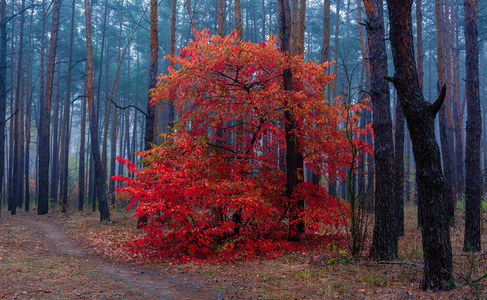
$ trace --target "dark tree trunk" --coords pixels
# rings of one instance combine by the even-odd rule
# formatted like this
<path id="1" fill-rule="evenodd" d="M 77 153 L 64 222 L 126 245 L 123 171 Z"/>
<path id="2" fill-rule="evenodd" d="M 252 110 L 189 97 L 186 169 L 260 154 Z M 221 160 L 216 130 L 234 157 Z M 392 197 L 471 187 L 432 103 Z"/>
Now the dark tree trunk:
<path id="1" fill-rule="evenodd" d="M 297 138 L 294 132 L 296 128 L 296 124 L 294 119 L 293 112 L 287 104 L 287 107 L 284 113 L 284 125 L 286 144 L 286 194 L 290 202 L 293 201 L 292 197 L 294 190 L 298 184 L 302 182 L 304 177 L 303 171 L 303 155 L 299 147 Z M 291 28 L 289 2 L 282 0 L 278 0 L 282 9 L 279 16 L 279 35 L 281 38 L 280 51 L 286 55 L 291 55 L 290 50 Z M 290 226 L 289 241 L 299 241 L 301 236 L 304 232 L 304 225 L 303 221 L 293 222 Z M 289 207 L 289 219 L 290 223 L 296 220 L 300 210 L 304 208 L 304 200 L 296 200 L 296 202 Z M 291 69 L 284 69 L 283 74 L 284 91 L 293 91 L 292 78 L 292 73 Z"/>
<path id="2" fill-rule="evenodd" d="M 176 0 L 171 0 L 171 24 L 170 47 L 170 55 L 175 55 L 176 51 L 175 52 L 176 34 Z M 169 129 L 170 128 L 172 128 L 174 123 L 175 118 L 174 99 L 169 99 L 171 100 L 167 102 L 166 108 L 168 111 L 167 116 L 168 114 L 168 118 L 167 120 Z M 174 63 L 171 59 L 170 63 L 170 67 L 174 69 Z M 223 27 L 225 27 L 225 19 L 223 22 Z M 139 61 L 137 61 L 138 65 Z M 134 133 L 135 135 L 135 130 Z"/>
<path id="3" fill-rule="evenodd" d="M 6 0 L 1 0 L 0 3 L 0 211 L 1 209 L 1 204 L 3 196 L 4 168 L 5 170 L 5 126 L 7 94 L 6 93 L 6 82 L 7 84 L 6 69 L 7 66 L 6 61 L 7 38 L 6 27 Z"/>
<path id="4" fill-rule="evenodd" d="M 10 121 L 9 132 L 9 155 L 7 161 L 9 162 L 8 171 L 8 176 L 7 180 L 8 184 L 8 209 L 12 215 L 16 214 L 16 205 L 17 174 L 15 170 L 18 162 L 16 158 L 18 149 L 16 139 L 17 131 L 15 130 L 17 114 L 14 114 Z M 15 18 L 10 21 L 11 23 L 10 62 L 9 66 L 10 72 L 10 114 L 16 113 L 18 108 L 15 101 L 15 95 L 14 82 L 15 84 L 14 74 L 16 74 L 15 65 L 15 56 L 16 52 L 14 48 L 16 38 L 15 29 L 16 20 Z M 11 2 L 11 15 L 15 15 L 15 7 L 14 2 Z M 15 207 L 13 211 L 11 210 Z"/>
<path id="5" fill-rule="evenodd" d="M 158 57 L 158 34 L 157 36 L 158 28 L 158 5 L 157 0 L 151 0 L 150 21 L 151 19 L 150 34 L 150 58 L 149 67 L 148 90 L 155 88 L 157 81 Z M 154 142 L 155 113 L 155 108 L 150 103 L 151 97 L 149 93 L 148 97 L 147 108 L 147 114 L 145 126 L 145 150 L 151 149 Z M 145 215 L 139 217 L 137 227 L 140 228 L 147 224 L 147 218 Z M 189 1 L 187 1 L 188 12 L 190 12 L 191 7 Z M 190 16 L 193 20 L 192 12 L 191 10 Z"/>
<path id="6" fill-rule="evenodd" d="M 457 172 L 456 170 L 458 183 L 457 188 L 457 194 L 463 194 L 464 188 L 464 173 L 463 150 L 463 141 L 462 134 L 463 128 L 462 119 L 460 115 L 460 103 L 462 102 L 460 98 L 460 88 L 459 59 L 458 36 L 455 19 L 456 13 L 454 6 L 454 0 L 451 0 L 451 7 L 452 14 L 451 19 L 451 34 L 452 48 L 453 70 L 453 80 L 452 84 L 453 94 L 453 104 L 452 109 L 453 113 L 454 129 L 455 143 L 454 148 Z"/>
<path id="7" fill-rule="evenodd" d="M 387 74 L 387 55 L 384 38 L 385 34 L 383 10 L 383 0 L 364 0 L 367 22 L 367 34 L 371 80 L 370 92 L 373 109 L 374 153 L 375 165 L 375 224 L 373 238 L 373 256 L 382 260 L 396 260 L 398 255 L 397 240 L 397 202 L 394 197 L 394 182 L 390 180 L 394 175 L 394 149 L 392 127 L 392 120 L 390 110 L 390 98 L 388 82 L 384 78 Z"/>
<path id="8" fill-rule="evenodd" d="M 97 132 L 96 115 L 94 103 L 93 80 L 93 52 L 92 43 L 91 7 L 90 0 L 85 0 L 85 10 L 86 32 L 86 47 L 87 51 L 86 72 L 86 76 L 85 80 L 86 84 L 87 96 L 89 115 L 89 122 L 91 142 L 91 148 L 95 171 L 95 180 L 99 199 L 100 221 L 110 220 L 110 216 L 106 192 L 106 184 L 103 178 L 103 173 L 100 155 L 98 136 Z"/>
<path id="9" fill-rule="evenodd" d="M 422 233 L 424 265 L 423 289 L 446 290 L 453 288 L 452 263 L 452 257 L 448 217 L 445 205 L 444 178 L 441 169 L 441 161 L 439 149 L 435 136 L 434 127 L 434 119 L 444 100 L 445 94 L 444 88 L 435 103 L 431 104 L 424 99 L 419 83 L 414 56 L 411 12 L 413 0 L 387 0 L 390 24 L 390 38 L 394 62 L 395 74 L 392 80 L 399 96 L 413 144 L 413 151 L 417 168 L 418 197 L 422 207 L 423 220 Z"/>
<path id="10" fill-rule="evenodd" d="M 25 0 L 22 0 L 21 8 L 18 53 L 16 79 L 15 102 L 15 113 L 14 120 L 15 124 L 13 137 L 15 145 L 14 154 L 13 160 L 14 158 L 13 179 L 13 189 L 14 191 L 11 209 L 15 204 L 16 208 L 22 208 L 24 186 L 23 181 L 24 173 L 24 124 L 23 120 L 24 116 L 24 105 L 23 76 L 23 59 L 24 39 L 23 35 L 24 29 L 24 19 Z M 10 213 L 15 214 L 16 209 L 12 209 Z"/>
<path id="11" fill-rule="evenodd" d="M 29 30 L 29 55 L 27 67 L 27 74 L 26 93 L 27 97 L 26 102 L 27 103 L 26 107 L 25 130 L 25 158 L 24 173 L 25 177 L 24 181 L 25 187 L 25 211 L 30 211 L 30 152 L 31 130 L 31 113 L 33 92 L 32 85 L 32 59 L 33 55 L 32 50 L 32 30 L 34 11 L 34 6 L 32 5 Z M 32 4 L 35 2 L 32 0 Z"/>
<path id="12" fill-rule="evenodd" d="M 396 199 L 397 211 L 397 216 L 398 220 L 397 225 L 397 232 L 398 236 L 404 236 L 404 140 L 405 136 L 404 131 L 404 116 L 402 108 L 399 99 L 396 104 L 396 121 L 394 141 L 395 141 L 395 153 L 394 157 L 395 162 L 394 167 L 395 178 L 394 183 L 395 183 L 394 190 L 394 198 Z"/>
<path id="13" fill-rule="evenodd" d="M 235 28 L 238 33 L 238 37 L 241 39 L 243 39 L 243 27 L 242 20 L 241 5 L 241 1 L 239 0 L 234 0 L 234 10 Z M 279 4 L 279 0 L 278 0 L 278 2 Z"/>
<path id="14" fill-rule="evenodd" d="M 59 142 L 58 138 L 59 132 L 59 117 L 60 112 L 59 108 L 60 96 L 59 88 L 60 84 L 60 68 L 61 64 L 57 63 L 56 66 L 56 79 L 54 95 L 53 121 L 52 155 L 51 174 L 51 184 L 50 199 L 54 204 L 58 204 L 59 163 Z M 66 208 L 64 206 L 61 211 L 66 212 Z M 59 53 L 58 58 L 59 60 Z"/>
<path id="15" fill-rule="evenodd" d="M 452 187 L 452 164 L 451 142 L 449 129 L 451 118 L 450 92 L 450 88 L 447 86 L 445 103 L 441 108 L 439 112 L 439 121 L 441 148 L 441 154 L 443 162 L 443 170 L 445 182 L 445 204 L 451 221 L 454 216 L 453 198 Z M 447 74 L 447 57 L 444 44 L 445 42 L 443 27 L 444 29 L 444 18 L 442 14 L 442 7 L 441 0 L 436 0 L 435 3 L 436 25 L 437 31 L 437 45 L 438 49 L 437 54 L 438 79 L 437 90 L 439 95 L 441 87 L 447 83 L 446 72 Z"/>
<path id="16" fill-rule="evenodd" d="M 50 146 L 49 142 L 50 132 L 50 117 L 52 93 L 52 89 L 54 73 L 55 61 L 57 45 L 57 35 L 60 5 L 61 0 L 53 0 L 53 7 L 51 29 L 48 68 L 46 78 L 46 83 L 45 102 L 43 107 L 41 107 L 42 119 L 40 136 L 38 148 L 39 154 L 39 172 L 38 176 L 39 180 L 39 196 L 38 214 L 42 215 L 48 213 L 49 197 L 49 178 Z"/>
<path id="17" fill-rule="evenodd" d="M 151 40 L 150 49 L 149 75 L 148 84 L 148 90 L 155 88 L 157 81 L 158 57 L 158 34 L 157 36 L 158 28 L 158 12 L 157 10 L 158 4 L 156 0 L 151 0 L 150 21 L 151 19 L 150 36 Z M 155 114 L 154 107 L 150 103 L 151 97 L 149 93 L 148 97 L 147 108 L 147 114 L 145 130 L 145 150 L 149 150 L 154 142 L 154 128 Z"/>
<path id="18" fill-rule="evenodd" d="M 79 156 L 78 182 L 78 210 L 81 211 L 83 210 L 85 197 L 85 172 L 86 174 L 85 167 L 85 156 L 86 122 L 86 98 L 82 98 L 83 104 L 82 104 L 81 127 L 80 149 Z M 86 94 L 86 83 L 85 85 L 85 96 Z M 85 72 L 86 74 L 86 67 Z"/>
<path id="19" fill-rule="evenodd" d="M 70 39 L 70 43 L 68 65 L 68 72 L 66 93 L 66 97 L 64 107 L 64 119 L 62 139 L 61 160 L 62 168 L 61 193 L 61 197 L 63 206 L 67 206 L 68 200 L 69 169 L 69 155 L 70 133 L 70 112 L 71 94 L 70 87 L 71 89 L 72 69 L 72 62 L 73 44 L 75 21 L 75 12 L 76 0 L 72 0 L 71 20 Z"/>
<path id="20" fill-rule="evenodd" d="M 116 107 L 114 107 L 112 124 L 111 147 L 110 169 L 109 178 L 108 177 L 109 186 L 108 193 L 111 205 L 115 205 L 115 192 L 114 194 L 115 186 L 115 182 L 111 179 L 115 174 L 116 167 L 116 163 L 115 159 L 117 151 L 118 125 L 118 112 Z M 121 45 L 123 22 L 123 11 L 121 11 L 120 14 L 119 33 L 117 61 L 120 65 L 121 55 Z M 116 86 L 114 99 L 112 99 L 116 105 L 118 104 L 119 92 L 119 78 L 117 70 L 115 81 Z"/>
<path id="21" fill-rule="evenodd" d="M 217 10 L 218 16 L 218 24 L 217 28 L 218 30 L 218 34 L 221 36 L 225 36 L 226 32 L 225 23 L 225 1 L 223 0 L 218 0 L 218 6 Z M 171 22 L 172 20 L 172 14 L 171 16 Z M 173 0 L 172 2 L 171 0 L 171 6 L 172 4 Z M 172 13 L 172 8 L 171 10 L 171 15 Z"/>
<path id="22" fill-rule="evenodd" d="M 466 84 L 467 106 L 466 145 L 466 203 L 465 210 L 466 216 L 464 244 L 463 251 L 481 251 L 481 233 L 480 229 L 481 207 L 481 183 L 480 160 L 480 146 L 482 126 L 479 93 L 479 64 L 478 41 L 478 10 L 479 12 L 478 0 L 464 0 L 465 20 L 465 41 L 466 63 Z"/>

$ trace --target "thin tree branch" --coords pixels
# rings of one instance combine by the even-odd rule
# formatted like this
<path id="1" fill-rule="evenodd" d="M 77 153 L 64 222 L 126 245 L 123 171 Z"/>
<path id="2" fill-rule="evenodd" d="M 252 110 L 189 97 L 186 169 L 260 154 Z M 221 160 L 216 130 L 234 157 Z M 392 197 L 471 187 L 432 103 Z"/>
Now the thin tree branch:
<path id="1" fill-rule="evenodd" d="M 4 121 L 3 122 L 3 123 L 7 123 L 18 111 L 17 109 L 11 116 Z"/>
<path id="2" fill-rule="evenodd" d="M 107 96 L 106 98 L 113 104 L 116 108 L 124 110 L 129 108 L 133 108 L 137 110 L 141 113 L 147 118 L 147 114 L 139 108 L 138 107 L 133 105 L 129 105 L 124 107 L 119 106 L 118 104 L 114 102 L 111 98 Z"/>
<path id="3" fill-rule="evenodd" d="M 441 107 L 443 104 L 446 94 L 446 85 L 443 85 L 443 86 L 437 100 L 432 104 L 431 105 L 433 116 L 437 116 L 436 115 L 441 108 Z"/>

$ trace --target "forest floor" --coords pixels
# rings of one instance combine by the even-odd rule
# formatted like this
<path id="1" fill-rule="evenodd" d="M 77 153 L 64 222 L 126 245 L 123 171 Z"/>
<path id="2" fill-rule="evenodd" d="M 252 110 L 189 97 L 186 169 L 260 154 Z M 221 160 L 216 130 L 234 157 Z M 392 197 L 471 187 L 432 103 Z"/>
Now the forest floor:
<path id="1" fill-rule="evenodd" d="M 416 227 L 415 209 L 409 206 L 406 210 L 406 235 L 399 240 L 400 258 L 395 262 L 382 263 L 367 258 L 367 253 L 358 259 L 351 259 L 345 249 L 338 249 L 329 245 L 319 253 L 291 253 L 275 259 L 233 262 L 216 264 L 200 263 L 151 262 L 139 260 L 121 247 L 125 241 L 143 233 L 135 228 L 136 221 L 129 212 L 112 212 L 112 222 L 98 222 L 99 215 L 91 212 L 51 213 L 45 216 L 22 212 L 15 216 L 8 215 L 4 210 L 0 220 L 0 298 L 13 299 L 487 299 L 487 278 L 476 284 L 465 284 L 468 280 L 472 281 L 487 273 L 487 222 L 485 209 L 483 220 L 482 252 L 475 254 L 462 252 L 463 236 L 463 222 L 458 222 L 451 232 L 455 276 L 457 287 L 449 292 L 421 291 L 422 265 L 421 231 Z M 459 214 L 456 219 L 461 220 L 463 216 Z"/>

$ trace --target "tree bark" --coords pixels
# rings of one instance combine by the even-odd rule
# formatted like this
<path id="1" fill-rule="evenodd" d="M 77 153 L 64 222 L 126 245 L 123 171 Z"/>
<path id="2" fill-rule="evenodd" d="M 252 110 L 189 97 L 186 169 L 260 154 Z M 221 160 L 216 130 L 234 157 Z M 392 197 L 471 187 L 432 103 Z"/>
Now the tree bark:
<path id="1" fill-rule="evenodd" d="M 296 125 L 292 111 L 287 103 L 284 115 L 284 125 L 286 145 L 286 194 L 289 200 L 292 201 L 292 197 L 295 187 L 302 182 L 304 177 L 303 171 L 303 157 L 295 132 Z M 282 0 L 278 0 L 278 4 L 281 8 L 280 13 L 278 17 L 280 26 L 278 36 L 281 37 L 280 51 L 286 55 L 291 55 L 290 50 L 291 28 L 290 11 L 289 2 Z M 289 220 L 290 224 L 289 233 L 289 241 L 299 241 L 301 236 L 304 232 L 304 223 L 301 221 L 297 221 L 297 216 L 299 212 L 304 206 L 304 200 L 295 200 L 294 204 L 290 205 L 289 210 Z M 293 91 L 292 78 L 292 69 L 284 69 L 283 74 L 284 91 Z"/>
<path id="2" fill-rule="evenodd" d="M 31 131 L 31 114 L 33 93 L 32 84 L 32 59 L 33 55 L 32 50 L 32 30 L 34 11 L 34 0 L 32 2 L 29 31 L 29 56 L 27 66 L 27 71 L 26 94 L 27 98 L 25 125 L 25 162 L 24 169 L 25 181 L 24 179 L 25 187 L 25 211 L 30 211 L 30 153 Z M 0 189 L 0 195 L 1 193 L 1 187 Z"/>
<path id="3" fill-rule="evenodd" d="M 397 220 L 396 216 L 397 206 L 394 196 L 394 183 L 390 180 L 394 175 L 393 163 L 394 159 L 394 149 L 392 127 L 392 120 L 390 110 L 390 99 L 388 82 L 384 78 L 387 74 L 387 54 L 384 39 L 385 35 L 383 9 L 383 0 L 364 0 L 367 22 L 367 35 L 371 76 L 371 82 L 370 91 L 373 109 L 374 152 L 375 164 L 375 224 L 373 238 L 373 256 L 382 260 L 396 260 L 398 255 L 397 242 Z"/>
<path id="4" fill-rule="evenodd" d="M 51 179 L 51 185 L 50 198 L 53 203 L 57 205 L 58 203 L 59 163 L 59 142 L 58 138 L 59 128 L 59 116 L 60 112 L 59 109 L 60 95 L 59 91 L 60 81 L 60 70 L 61 64 L 57 63 L 55 69 L 55 83 L 54 96 L 53 119 L 53 129 L 52 148 Z M 66 212 L 66 208 L 62 207 L 62 212 Z M 59 53 L 57 53 L 58 61 L 59 59 Z"/>
<path id="5" fill-rule="evenodd" d="M 150 55 L 148 83 L 148 90 L 155 88 L 157 83 L 158 55 L 158 15 L 157 9 L 158 5 L 157 0 L 151 0 L 150 15 Z M 150 150 L 154 142 L 155 112 L 155 108 L 150 103 L 151 99 L 150 92 L 147 101 L 147 114 L 145 126 L 145 150 Z M 137 227 L 140 228 L 147 224 L 147 218 L 145 215 L 139 217 Z M 186 4 L 188 8 L 188 14 L 191 8 L 189 0 L 187 0 Z M 192 10 L 190 16 L 192 15 Z"/>
<path id="6" fill-rule="evenodd" d="M 403 112 L 402 107 L 399 100 L 397 100 L 395 109 L 396 117 L 394 137 L 395 144 L 394 163 L 394 197 L 396 201 L 397 215 L 396 215 L 398 219 L 397 224 L 397 236 L 404 236 L 404 172 L 404 145 L 405 135 L 404 116 Z"/>
<path id="7" fill-rule="evenodd" d="M 155 88 L 157 81 L 158 57 L 158 34 L 157 36 L 158 28 L 158 4 L 156 0 L 151 0 L 150 15 L 151 26 L 150 27 L 150 56 L 149 69 L 148 86 L 148 90 Z M 155 114 L 154 107 L 150 103 L 151 97 L 149 93 L 147 101 L 147 114 L 145 130 L 145 150 L 149 150 L 154 142 L 154 120 Z M 190 3 L 187 2 L 188 7 L 190 7 Z"/>
<path id="8" fill-rule="evenodd" d="M 49 178 L 50 146 L 49 142 L 50 132 L 50 117 L 54 71 L 57 45 L 58 24 L 60 7 L 60 0 L 53 0 L 53 5 L 51 29 L 50 42 L 49 56 L 47 68 L 45 102 L 41 110 L 43 117 L 42 123 L 39 125 L 43 128 L 40 134 L 38 149 L 39 153 L 39 170 L 38 179 L 39 177 L 38 214 L 41 215 L 48 213 L 49 197 Z"/>
<path id="9" fill-rule="evenodd" d="M 196 36 L 194 33 L 195 30 L 197 30 L 197 26 L 193 11 L 192 7 L 191 6 L 191 1 L 189 0 L 185 0 L 186 2 L 187 11 L 190 18 L 193 35 L 193 40 L 196 41 Z M 152 4 L 151 6 L 151 25 L 152 23 Z"/>
<path id="10" fill-rule="evenodd" d="M 453 138 L 454 134 L 454 128 L 452 110 L 452 63 L 451 46 L 453 42 L 450 38 L 450 32 L 449 7 L 448 0 L 445 0 L 444 7 L 444 37 L 445 41 L 444 45 L 445 49 L 445 56 L 446 78 L 447 88 L 445 100 L 445 109 L 446 117 L 448 149 L 450 162 L 450 184 L 449 188 L 451 191 L 451 202 L 450 213 L 452 220 L 452 226 L 454 223 L 454 210 L 456 202 L 456 192 L 455 192 L 457 185 L 456 163 L 454 149 L 454 142 Z M 447 193 L 448 191 L 448 185 L 447 187 Z"/>
<path id="11" fill-rule="evenodd" d="M 460 115 L 460 105 L 461 101 L 460 96 L 459 53 L 458 42 L 458 34 L 456 28 L 456 12 L 454 6 L 454 1 L 452 0 L 451 3 L 451 40 L 453 67 L 453 79 L 452 83 L 453 95 L 453 103 L 452 110 L 453 114 L 454 130 L 455 142 L 454 149 L 456 164 L 457 182 L 458 180 L 457 189 L 457 193 L 463 193 L 464 189 L 464 179 L 463 144 L 463 122 L 461 122 L 462 118 Z"/>
<path id="12" fill-rule="evenodd" d="M 81 126 L 81 130 L 80 145 L 79 158 L 78 181 L 78 210 L 83 211 L 85 196 L 85 182 L 86 176 L 85 165 L 86 165 L 85 161 L 86 127 L 86 98 L 84 97 L 82 98 L 83 104 L 82 103 Z M 87 91 L 86 88 L 86 82 L 84 88 L 85 96 Z M 85 75 L 88 69 L 85 68 Z"/>
<path id="13" fill-rule="evenodd" d="M 176 54 L 175 48 L 176 40 L 176 0 L 171 0 L 171 24 L 170 47 L 170 55 L 173 56 Z M 169 99 L 168 103 L 166 105 L 166 110 L 168 111 L 167 115 L 168 117 L 167 122 L 168 122 L 167 126 L 168 128 L 172 128 L 174 123 L 175 118 L 174 99 Z M 174 68 L 175 66 L 174 62 L 171 60 L 169 64 L 170 68 Z M 225 21 L 222 26 L 225 27 Z"/>
<path id="14" fill-rule="evenodd" d="M 225 20 L 225 1 L 223 0 L 218 0 L 218 7 L 217 11 L 218 15 L 218 34 L 223 37 L 224 36 L 226 35 Z M 172 20 L 172 0 L 171 1 L 171 22 Z"/>
<path id="15" fill-rule="evenodd" d="M 117 152 L 118 126 L 118 110 L 114 106 L 113 111 L 112 128 L 110 154 L 111 154 L 110 163 L 110 171 L 108 180 L 109 184 L 108 192 L 108 196 L 112 205 L 115 205 L 115 181 L 111 179 L 115 175 L 116 165 L 117 163 L 115 159 Z M 117 61 L 120 65 L 121 59 L 121 50 L 122 31 L 123 25 L 123 9 L 120 12 L 119 28 L 118 51 L 117 57 Z M 119 76 L 117 71 L 114 79 L 116 87 L 115 90 L 115 95 L 112 101 L 114 101 L 116 106 L 118 105 L 119 91 Z"/>
<path id="16" fill-rule="evenodd" d="M 67 80 L 66 95 L 64 107 L 64 120 L 62 137 L 61 162 L 62 166 L 61 197 L 63 205 L 66 206 L 68 203 L 68 195 L 69 173 L 69 155 L 70 133 L 70 113 L 71 93 L 72 67 L 72 58 L 74 38 L 75 16 L 75 12 L 76 0 L 72 0 L 71 20 L 70 39 L 70 43 L 68 63 L 68 75 Z M 101 69 L 101 63 L 100 65 L 100 71 Z"/>
<path id="17" fill-rule="evenodd" d="M 241 1 L 239 0 L 234 0 L 234 11 L 235 25 L 235 29 L 236 29 L 238 33 L 238 37 L 241 39 L 243 39 L 243 29 L 242 20 L 241 5 Z M 278 4 L 279 2 L 279 0 L 278 0 Z"/>
<path id="18" fill-rule="evenodd" d="M 450 220 L 452 220 L 454 214 L 452 185 L 452 174 L 451 159 L 452 155 L 450 146 L 451 142 L 449 131 L 451 116 L 451 108 L 450 87 L 447 85 L 445 102 L 439 112 L 440 135 L 441 147 L 441 152 L 443 163 L 443 170 L 445 182 L 445 204 L 447 207 Z M 437 31 L 437 45 L 438 53 L 437 57 L 438 75 L 437 89 L 439 94 L 441 87 L 448 83 L 446 75 L 447 67 L 447 58 L 444 44 L 446 40 L 444 37 L 444 19 L 442 15 L 442 4 L 441 0 L 436 0 L 435 3 L 436 27 Z"/>
<path id="19" fill-rule="evenodd" d="M 10 121 L 9 132 L 9 153 L 8 160 L 9 162 L 7 183 L 8 181 L 8 209 L 13 216 L 16 212 L 17 202 L 16 204 L 17 173 L 14 171 L 16 166 L 16 154 L 18 150 L 17 148 L 18 144 L 14 143 L 16 134 L 15 127 L 17 123 L 16 121 L 17 115 L 15 114 Z M 11 22 L 10 55 L 10 63 L 9 67 L 10 71 L 10 114 L 16 113 L 18 108 L 15 101 L 15 81 L 14 74 L 16 74 L 15 63 L 15 56 L 16 52 L 14 46 L 15 46 L 16 36 L 15 31 L 16 19 L 12 19 Z M 11 0 L 11 15 L 15 15 L 15 3 Z M 11 207 L 15 207 L 13 212 Z"/>
<path id="20" fill-rule="evenodd" d="M 418 78 L 419 84 L 422 89 L 423 85 L 423 77 L 424 73 L 423 68 L 423 51 L 422 22 L 423 17 L 422 16 L 421 1 L 423 0 L 416 0 L 416 38 L 417 42 L 416 53 L 417 60 Z"/>
<path id="21" fill-rule="evenodd" d="M 13 171 L 16 174 L 13 176 L 14 182 L 14 189 L 15 193 L 14 198 L 14 202 L 18 208 L 22 207 L 24 192 L 24 147 L 24 95 L 23 84 L 24 80 L 23 65 L 24 39 L 24 26 L 25 20 L 24 16 L 25 4 L 25 0 L 21 1 L 20 19 L 19 40 L 17 64 L 15 100 L 16 113 L 14 118 L 15 122 L 14 137 L 13 135 L 15 146 L 14 167 Z M 10 212 L 14 213 L 15 209 Z"/>
<path id="22" fill-rule="evenodd" d="M 465 213 L 466 214 L 465 221 L 464 251 L 481 251 L 481 233 L 480 229 L 481 209 L 481 183 L 480 160 L 480 145 L 482 128 L 480 103 L 479 94 L 479 64 L 478 41 L 478 16 L 479 6 L 478 0 L 464 0 L 465 20 L 465 29 L 466 76 L 467 114 L 466 139 L 466 191 L 465 196 L 466 200 Z"/>
<path id="23" fill-rule="evenodd" d="M 100 221 L 110 220 L 110 216 L 106 194 L 106 184 L 103 178 L 103 172 L 101 163 L 97 129 L 94 101 L 93 84 L 93 56 L 92 41 L 91 9 L 90 0 L 85 0 L 85 10 L 86 32 L 86 46 L 87 52 L 86 71 L 86 75 L 85 79 L 86 83 L 87 96 L 89 116 L 90 125 L 91 149 L 93 157 L 95 172 L 95 179 L 99 199 Z"/>
<path id="24" fill-rule="evenodd" d="M 4 189 L 3 189 L 5 162 L 5 129 L 6 107 L 7 97 L 6 90 L 7 78 L 6 71 L 7 65 L 6 61 L 7 43 L 6 20 L 6 0 L 1 0 L 0 3 L 0 203 L 2 202 Z M 1 206 L 0 209 L 1 212 Z"/>
<path id="25" fill-rule="evenodd" d="M 419 82 L 414 55 L 411 12 L 413 0 L 387 0 L 390 24 L 390 39 L 394 63 L 395 73 L 392 79 L 402 105 L 413 145 L 413 151 L 417 168 L 418 197 L 422 206 L 423 217 L 422 236 L 424 264 L 424 272 L 422 286 L 424 290 L 447 290 L 453 287 L 452 264 L 452 257 L 448 216 L 445 206 L 444 179 L 441 169 L 440 151 L 435 137 L 434 126 L 434 119 L 444 100 L 445 94 L 445 88 L 443 88 L 437 101 L 432 104 L 425 100 Z"/>

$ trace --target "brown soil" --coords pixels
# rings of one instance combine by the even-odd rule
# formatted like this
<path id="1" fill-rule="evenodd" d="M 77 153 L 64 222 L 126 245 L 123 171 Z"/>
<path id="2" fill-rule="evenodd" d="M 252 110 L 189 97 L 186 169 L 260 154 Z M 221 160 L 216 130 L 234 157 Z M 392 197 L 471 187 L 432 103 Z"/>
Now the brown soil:
<path id="1" fill-rule="evenodd" d="M 223 263 L 219 264 L 159 262 L 147 261 L 123 249 L 124 242 L 144 233 L 135 229 L 136 221 L 126 212 L 112 213 L 112 222 L 100 222 L 98 214 L 88 212 L 63 214 L 51 213 L 47 216 L 38 216 L 33 213 L 22 213 L 16 216 L 6 215 L 4 211 L 0 223 L 0 296 L 9 299 L 230 299 L 487 299 L 487 277 L 476 284 L 465 284 L 487 273 L 487 241 L 485 211 L 484 218 L 483 252 L 475 254 L 462 252 L 463 236 L 463 222 L 461 213 L 457 216 L 458 224 L 451 230 L 456 288 L 447 292 L 421 291 L 422 267 L 421 234 L 415 223 L 415 208 L 409 207 L 406 211 L 406 235 L 399 240 L 400 258 L 397 262 L 382 263 L 367 258 L 351 259 L 346 249 L 338 249 L 327 244 L 320 253 L 292 253 L 276 259 Z"/>

